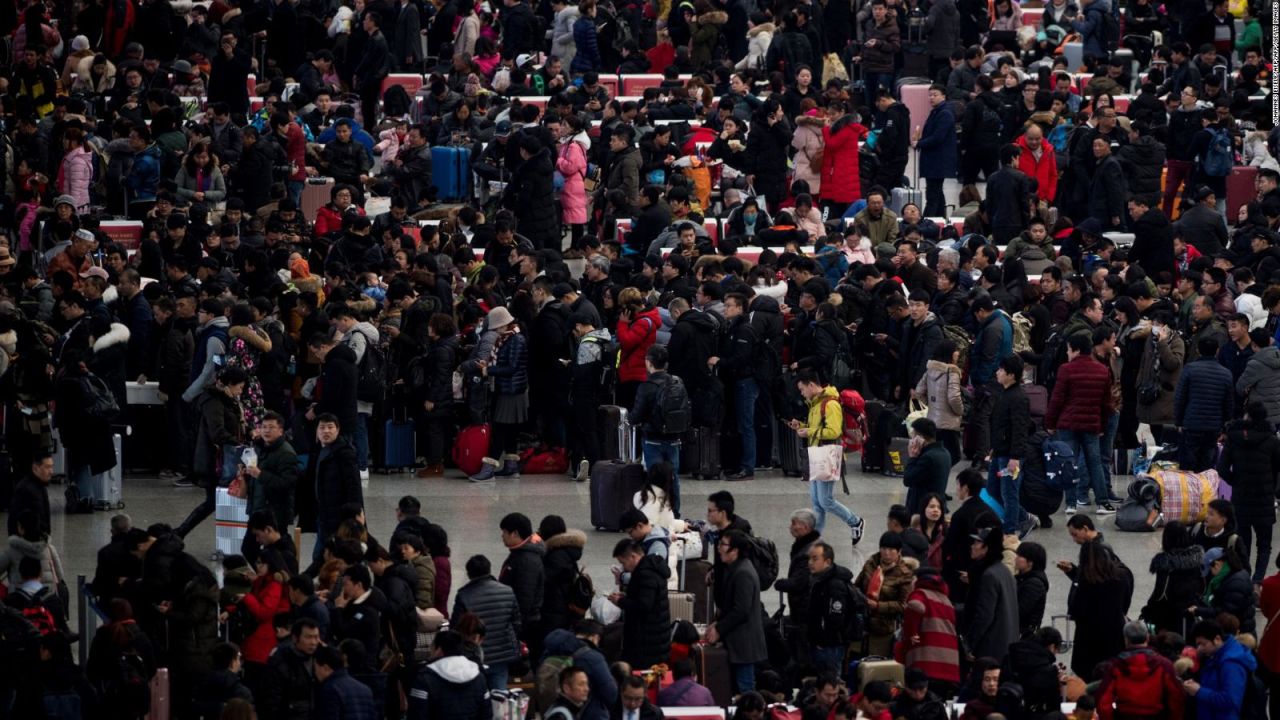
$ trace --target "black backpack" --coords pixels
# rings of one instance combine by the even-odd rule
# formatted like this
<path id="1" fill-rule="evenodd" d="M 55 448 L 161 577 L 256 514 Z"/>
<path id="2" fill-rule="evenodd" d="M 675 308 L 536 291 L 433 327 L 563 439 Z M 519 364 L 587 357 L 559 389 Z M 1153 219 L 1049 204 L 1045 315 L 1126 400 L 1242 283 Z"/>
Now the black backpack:
<path id="1" fill-rule="evenodd" d="M 691 425 L 692 409 L 687 389 L 681 379 L 674 375 L 667 374 L 665 382 L 657 383 L 656 410 L 653 426 L 659 432 L 665 435 L 677 435 L 688 431 Z"/>
<path id="2" fill-rule="evenodd" d="M 358 368 L 357 399 L 363 402 L 378 402 L 382 400 L 385 386 L 386 357 L 383 349 L 366 334 L 357 330 L 365 338 L 366 346 Z"/>
<path id="3" fill-rule="evenodd" d="M 771 539 L 754 536 L 749 536 L 752 546 L 751 560 L 757 572 L 762 590 L 772 587 L 779 574 L 779 555 L 775 544 Z"/>
<path id="4" fill-rule="evenodd" d="M 1059 368 L 1066 360 L 1067 339 L 1061 326 L 1053 329 L 1049 337 L 1045 342 L 1044 351 L 1036 372 L 1036 382 L 1051 392 L 1056 381 L 1056 374 Z"/>

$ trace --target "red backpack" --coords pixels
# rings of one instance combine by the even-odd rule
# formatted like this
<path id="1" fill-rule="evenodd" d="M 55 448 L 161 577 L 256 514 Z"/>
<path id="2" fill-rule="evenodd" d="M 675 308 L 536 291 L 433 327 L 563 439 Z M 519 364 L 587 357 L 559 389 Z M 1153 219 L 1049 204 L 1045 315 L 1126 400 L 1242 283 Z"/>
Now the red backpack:
<path id="1" fill-rule="evenodd" d="M 843 445 L 846 452 L 861 451 L 868 433 L 864 399 L 857 390 L 847 389 L 839 392 L 839 400 L 844 414 L 844 424 Z"/>

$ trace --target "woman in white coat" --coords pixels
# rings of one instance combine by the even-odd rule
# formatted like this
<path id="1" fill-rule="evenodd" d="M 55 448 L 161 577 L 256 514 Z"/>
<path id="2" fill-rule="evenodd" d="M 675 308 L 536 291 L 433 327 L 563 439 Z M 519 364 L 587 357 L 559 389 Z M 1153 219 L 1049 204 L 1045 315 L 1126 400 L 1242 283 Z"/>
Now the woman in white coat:
<path id="1" fill-rule="evenodd" d="M 748 39 L 749 37 L 748 54 L 735 65 L 736 70 L 745 70 L 761 68 L 764 64 L 775 29 L 774 24 L 767 21 L 767 17 L 761 13 L 753 13 L 749 19 Z"/>
<path id="2" fill-rule="evenodd" d="M 570 3 L 565 0 L 556 0 L 551 4 L 555 14 L 552 32 L 552 54 L 561 59 L 563 67 L 569 67 L 576 53 L 576 46 L 573 35 L 573 26 L 580 16 L 580 12 L 576 2 Z"/>

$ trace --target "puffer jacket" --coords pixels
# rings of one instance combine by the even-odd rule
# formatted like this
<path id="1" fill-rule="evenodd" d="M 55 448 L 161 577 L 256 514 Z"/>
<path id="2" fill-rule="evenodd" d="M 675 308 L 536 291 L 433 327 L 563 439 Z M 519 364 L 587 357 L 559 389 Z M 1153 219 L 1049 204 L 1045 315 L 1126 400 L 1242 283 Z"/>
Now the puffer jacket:
<path id="1" fill-rule="evenodd" d="M 768 54 L 769 47 L 776 29 L 774 24 L 765 22 L 748 30 L 748 54 L 735 64 L 735 69 L 740 70 L 756 69 L 762 66 Z"/>
<path id="2" fill-rule="evenodd" d="M 414 587 L 415 603 L 419 609 L 425 609 L 435 607 L 436 566 L 433 558 L 426 554 L 419 554 L 409 563 L 416 574 L 416 579 Z"/>
<path id="3" fill-rule="evenodd" d="M 1273 507 L 1277 489 L 1276 478 L 1280 470 L 1280 442 L 1270 421 L 1250 422 L 1241 421 L 1227 426 L 1227 438 L 1218 467 L 1222 480 L 1230 484 L 1232 489 L 1232 501 L 1238 522 L 1248 522 L 1254 524 L 1274 524 L 1276 519 Z"/>
<path id="4" fill-rule="evenodd" d="M 620 382 L 643 382 L 648 376 L 644 360 L 646 352 L 656 341 L 658 329 L 663 325 L 657 308 L 648 308 L 635 315 L 632 321 L 618 320 L 617 334 L 620 350 L 618 365 L 618 378 Z"/>
<path id="5" fill-rule="evenodd" d="M 568 5 L 556 14 L 553 24 L 552 33 L 552 54 L 560 58 L 563 64 L 571 66 L 576 50 L 574 31 L 574 25 L 581 15 L 576 5 Z"/>
<path id="6" fill-rule="evenodd" d="M 534 623 L 541 619 L 545 588 L 545 572 L 543 561 L 546 551 L 546 546 L 536 535 L 532 535 L 523 544 L 511 549 L 500 571 L 499 580 L 513 589 L 521 611 L 523 623 Z"/>
<path id="7" fill-rule="evenodd" d="M 1045 428 L 1051 430 L 1063 429 L 1098 433 L 1102 432 L 1105 418 L 1115 410 L 1111 407 L 1110 372 L 1106 367 L 1089 356 L 1081 355 L 1061 366 L 1045 416 Z"/>
<path id="8" fill-rule="evenodd" d="M 1174 421 L 1177 426 L 1194 431 L 1217 431 L 1231 418 L 1234 400 L 1234 387 L 1231 372 L 1220 364 L 1215 357 L 1205 357 L 1187 364 L 1179 380 L 1174 397 Z"/>
<path id="9" fill-rule="evenodd" d="M 822 199 L 838 203 L 852 203 L 862 198 L 859 159 L 859 144 L 868 134 L 868 129 L 856 121 L 855 116 L 848 114 L 823 130 Z"/>
<path id="10" fill-rule="evenodd" d="M 1160 394 L 1156 401 L 1148 405 L 1137 404 L 1137 415 L 1140 422 L 1151 424 L 1172 424 L 1174 417 L 1174 394 L 1182 372 L 1186 349 L 1185 341 L 1175 332 L 1157 343 L 1152 336 L 1148 338 L 1138 374 L 1137 389 L 1153 382 L 1159 382 Z M 1280 394 L 1280 378 L 1277 378 L 1276 387 Z"/>
<path id="11" fill-rule="evenodd" d="M 473 720 L 479 717 L 487 717 L 491 712 L 491 702 L 486 682 L 480 667 L 477 663 L 463 656 L 449 656 L 439 658 L 420 668 L 407 694 L 409 720 Z"/>
<path id="12" fill-rule="evenodd" d="M 1200 679 L 1201 689 L 1194 698 L 1197 720 L 1235 720 L 1239 718 L 1247 683 L 1258 666 L 1255 656 L 1234 637 L 1227 637 L 1222 647 L 1209 658 L 1202 662 Z M 1248 632 L 1242 624 L 1241 631 Z"/>
<path id="13" fill-rule="evenodd" d="M 66 580 L 58 552 L 46 540 L 32 541 L 16 535 L 9 535 L 7 550 L 0 554 L 0 574 L 7 568 L 8 574 L 8 586 L 15 589 L 23 583 L 19 570 L 20 561 L 24 558 L 29 557 L 39 560 L 41 564 L 41 581 L 46 587 L 53 588 L 58 580 Z"/>
<path id="14" fill-rule="evenodd" d="M 1000 360 L 1011 353 L 1013 336 L 1011 319 L 1003 310 L 996 310 L 987 318 L 979 329 L 975 342 L 970 349 L 970 379 L 975 387 L 992 382 Z"/>
<path id="15" fill-rule="evenodd" d="M 869 626 L 873 644 L 877 637 L 891 637 L 903 617 L 906 601 L 914 579 L 915 570 L 919 567 L 919 562 L 911 558 L 904 557 L 896 565 L 882 571 L 882 578 L 878 596 L 878 607 L 870 613 Z M 866 561 L 854 584 L 865 592 L 873 574 L 882 567 L 878 551 Z"/>
<path id="16" fill-rule="evenodd" d="M 507 207 L 518 212 L 518 233 L 531 240 L 535 247 L 551 247 L 559 240 L 560 221 L 556 214 L 555 197 L 552 178 L 552 172 L 554 164 L 551 151 L 545 148 L 515 168 L 503 202 Z"/>
<path id="17" fill-rule="evenodd" d="M 542 616 L 546 629 L 568 629 L 577 615 L 569 609 L 569 596 L 572 585 L 578 574 L 578 567 L 587 539 L 586 534 L 580 530 L 571 529 L 545 540 L 546 553 L 542 560 L 544 569 L 544 584 Z"/>
<path id="18" fill-rule="evenodd" d="M 1187 609 L 1197 604 L 1203 591 L 1203 582 L 1201 567 L 1204 551 L 1198 544 L 1159 553 L 1151 559 L 1149 570 L 1156 578 L 1150 597 L 1141 612 L 1141 617 L 1159 630 L 1171 630 L 1181 633 L 1187 614 Z"/>
<path id="19" fill-rule="evenodd" d="M 465 613 L 474 613 L 484 624 L 486 631 L 482 645 L 485 662 L 492 664 L 513 662 L 519 657 L 517 636 L 521 627 L 521 612 L 514 593 L 511 588 L 499 582 L 489 574 L 472 580 L 457 591 L 450 621 L 455 627 Z"/>
<path id="20" fill-rule="evenodd" d="M 580 16 L 573 24 L 572 32 L 575 49 L 575 53 L 570 64 L 570 71 L 575 74 L 599 70 L 602 63 L 599 47 L 595 19 Z"/>
<path id="21" fill-rule="evenodd" d="M 795 118 L 796 129 L 790 145 L 796 152 L 793 158 L 795 179 L 808 182 L 812 195 L 817 196 L 821 193 L 822 158 L 823 142 L 822 131 L 825 124 L 820 118 L 803 116 Z M 818 161 L 814 162 L 816 155 Z"/>
<path id="22" fill-rule="evenodd" d="M 886 17 L 884 22 L 880 24 L 875 23 L 874 19 L 869 19 L 865 26 L 865 41 L 873 40 L 877 41 L 874 47 L 864 47 L 862 55 L 863 71 L 867 73 L 891 73 L 895 72 L 894 57 L 901 49 L 901 36 L 898 24 L 893 18 Z"/>
<path id="23" fill-rule="evenodd" d="M 1280 348 L 1273 345 L 1255 352 L 1247 364 L 1243 373 L 1236 383 L 1236 391 L 1242 397 L 1247 396 L 1250 402 L 1262 402 L 1267 408 L 1269 418 L 1280 418 Z"/>
<path id="24" fill-rule="evenodd" d="M 1146 646 L 1125 650 L 1112 662 L 1101 683 L 1098 701 L 1099 715 L 1105 720 L 1115 717 L 1159 717 L 1182 718 L 1186 696 L 1170 661 Z"/>
<path id="25" fill-rule="evenodd" d="M 928 406 L 928 418 L 934 421 L 940 430 L 960 430 L 964 411 L 961 389 L 963 384 L 960 368 L 952 364 L 930 359 L 926 370 L 915 387 L 916 395 L 925 398 Z"/>
<path id="26" fill-rule="evenodd" d="M 543 658 L 559 656 L 572 658 L 574 666 L 583 668 L 586 673 L 591 691 L 589 697 L 580 714 L 573 716 L 579 720 L 607 720 L 610 708 L 618 702 L 618 688 L 603 654 L 589 641 L 576 637 L 570 630 L 558 629 L 547 634 Z"/>
<path id="27" fill-rule="evenodd" d="M 73 148 L 63 158 L 61 165 L 61 174 L 59 178 L 59 191 L 72 197 L 78 212 L 85 212 L 89 203 L 89 188 L 93 181 L 94 163 L 94 157 L 90 151 L 81 146 Z"/>
<path id="28" fill-rule="evenodd" d="M 718 40 L 723 30 L 723 26 L 728 22 L 728 15 L 725 11 L 714 10 L 698 16 L 692 29 L 692 37 L 690 58 L 694 67 L 702 67 L 710 64 Z"/>
<path id="29" fill-rule="evenodd" d="M 671 573 L 668 563 L 661 557 L 654 555 L 646 555 L 633 571 L 621 604 L 624 615 L 623 642 L 623 658 L 634 667 L 649 667 L 657 663 L 666 662 L 670 654 L 670 625 L 671 621 L 667 599 L 667 588 Z"/>
<path id="30" fill-rule="evenodd" d="M 1223 612 L 1230 613 L 1240 620 L 1240 631 L 1244 633 L 1253 633 L 1256 627 L 1256 599 L 1250 574 L 1247 569 L 1239 569 L 1229 574 L 1217 587 L 1209 598 L 1209 603 L 1197 608 L 1196 613 L 1200 618 L 1211 619 Z"/>
<path id="31" fill-rule="evenodd" d="M 814 400 L 808 401 L 808 413 L 805 427 L 808 429 L 807 445 L 814 446 L 831 443 L 843 436 L 843 415 L 836 387 L 827 385 Z"/>
<path id="32" fill-rule="evenodd" d="M 298 480 L 298 458 L 292 446 L 283 438 L 271 445 L 259 443 L 257 449 L 260 474 L 257 478 L 249 478 L 249 495 L 246 512 L 251 515 L 258 510 L 272 510 L 277 526 L 282 532 L 292 523 L 295 512 L 295 490 Z"/>
<path id="33" fill-rule="evenodd" d="M 241 610 L 247 613 L 255 625 L 251 634 L 241 645 L 246 662 L 265 664 L 276 645 L 276 640 L 273 621 L 276 614 L 290 612 L 290 604 L 284 584 L 274 577 L 264 576 L 255 579 L 250 593 L 246 594 L 241 601 Z"/>
<path id="34" fill-rule="evenodd" d="M 488 376 L 495 378 L 495 391 L 500 394 L 515 395 L 523 393 L 528 387 L 528 341 L 523 333 L 516 333 L 507 337 L 498 349 L 495 364 L 488 368 Z"/>
<path id="35" fill-rule="evenodd" d="M 1162 173 L 1166 158 L 1166 147 L 1152 136 L 1144 136 L 1135 141 L 1121 146 L 1116 154 L 1121 164 L 1130 194 L 1139 195 L 1154 196 L 1161 192 Z"/>

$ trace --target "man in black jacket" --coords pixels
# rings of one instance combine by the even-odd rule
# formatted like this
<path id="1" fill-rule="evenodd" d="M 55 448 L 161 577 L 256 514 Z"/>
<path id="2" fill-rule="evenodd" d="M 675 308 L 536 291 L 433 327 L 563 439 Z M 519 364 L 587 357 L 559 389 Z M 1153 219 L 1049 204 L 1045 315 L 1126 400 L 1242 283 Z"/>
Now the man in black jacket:
<path id="1" fill-rule="evenodd" d="M 278 718 L 282 720 L 304 720 L 310 718 L 315 699 L 317 686 L 312 656 L 321 643 L 320 629 L 316 622 L 306 617 L 295 621 L 292 626 L 290 640 L 281 644 L 269 658 L 263 680 L 258 687 L 257 709 L 265 717 Z"/>
<path id="2" fill-rule="evenodd" d="M 746 313 L 747 296 L 734 292 L 725 297 L 725 318 L 729 324 L 720 353 L 708 359 L 707 366 L 719 369 L 721 380 L 733 388 L 738 429 L 741 437 L 742 454 L 740 470 L 726 477 L 730 480 L 753 480 L 756 463 L 756 435 L 754 418 L 756 401 L 760 390 L 755 378 L 755 369 L 760 363 L 756 356 L 759 345 L 758 338 Z"/>
<path id="3" fill-rule="evenodd" d="M 19 518 L 30 512 L 36 519 L 38 527 L 33 529 L 39 534 L 47 536 L 51 531 L 51 520 L 48 487 L 54 473 L 54 465 L 52 455 L 42 450 L 37 450 L 32 456 L 29 472 L 13 488 L 8 515 L 8 532 L 10 536 L 18 534 L 17 526 Z"/>
<path id="4" fill-rule="evenodd" d="M 820 541 L 820 535 L 816 528 L 817 520 L 813 511 L 802 507 L 791 514 L 789 528 L 793 541 L 789 554 L 789 562 L 785 577 L 781 577 L 774 583 L 774 589 L 787 594 L 787 600 L 791 607 L 789 625 L 797 631 L 786 633 L 794 657 L 803 657 L 808 654 L 804 634 L 798 631 L 807 621 L 810 587 L 809 552 L 814 543 Z"/>
<path id="5" fill-rule="evenodd" d="M 1114 157 L 1110 143 L 1105 137 L 1097 136 L 1091 142 L 1096 163 L 1090 183 L 1089 198 L 1089 215 L 1101 223 L 1105 231 L 1118 231 L 1124 229 L 1124 201 L 1128 194 L 1127 185 L 1120 162 Z"/>
<path id="6" fill-rule="evenodd" d="M 445 630 L 438 633 L 434 641 L 431 661 L 419 669 L 407 695 L 409 720 L 479 720 L 490 717 L 492 711 L 488 688 L 480 666 L 463 655 L 464 639 L 457 631 Z"/>
<path id="7" fill-rule="evenodd" d="M 1021 233 L 1026 224 L 1028 206 L 1027 201 L 1031 194 L 1029 178 L 1017 166 L 1021 152 L 1020 147 L 1010 144 L 999 148 L 1000 169 L 989 176 L 987 188 L 987 206 L 994 232 L 994 239 L 997 244 L 1007 244 Z"/>
<path id="8" fill-rule="evenodd" d="M 625 593 L 610 594 L 610 600 L 623 609 L 623 659 L 634 667 L 647 667 L 666 661 L 670 654 L 670 615 L 667 582 L 671 575 L 670 568 L 665 557 L 647 554 L 642 542 L 627 538 L 618 542 L 613 551 L 613 556 L 630 576 Z"/>
<path id="9" fill-rule="evenodd" d="M 1129 198 L 1128 207 L 1134 238 L 1128 257 L 1129 264 L 1140 265 L 1148 277 L 1155 278 L 1162 272 L 1175 273 L 1176 265 L 1173 252 L 1173 238 L 1172 227 L 1166 215 L 1155 204 L 1157 196 L 1135 194 Z"/>
<path id="10" fill-rule="evenodd" d="M 834 549 L 828 543 L 817 541 L 810 546 L 807 555 L 810 584 L 807 611 L 807 639 L 811 647 L 811 655 L 814 664 L 820 672 L 840 672 L 845 650 L 850 640 L 849 631 L 856 611 L 852 588 L 853 572 L 834 563 Z"/>
<path id="11" fill-rule="evenodd" d="M 501 539 L 510 552 L 501 569 L 497 580 L 514 590 L 521 616 L 521 638 L 529 647 L 530 657 L 541 658 L 544 636 L 542 620 L 542 609 L 544 598 L 545 572 L 543 559 L 546 554 L 546 546 L 540 539 L 535 538 L 531 521 L 527 516 L 521 513 L 509 513 L 500 522 Z"/>
<path id="12" fill-rule="evenodd" d="M 371 656 L 376 656 L 382 650 L 382 613 L 377 609 L 388 605 L 385 595 L 374 587 L 370 569 L 363 565 L 354 565 L 343 573 L 342 592 L 333 599 L 331 611 L 331 631 L 336 644 L 342 640 L 351 639 L 359 640 Z"/>
<path id="13" fill-rule="evenodd" d="M 998 487 L 1005 513 L 1004 528 L 1006 534 L 1018 532 L 1021 512 L 1019 498 L 1021 480 L 1020 465 L 1027 452 L 1027 438 L 1031 425 L 1029 402 L 1021 386 L 1023 360 L 1016 354 L 1001 359 L 995 376 L 1000 388 L 995 395 L 991 419 L 992 460 L 989 470 L 990 476 L 988 481 L 993 487 Z"/>
<path id="14" fill-rule="evenodd" d="M 358 368 L 354 351 L 344 343 L 322 333 L 318 333 L 310 338 L 308 345 L 313 355 L 322 363 L 321 374 L 318 383 L 321 397 L 307 410 L 306 419 L 314 423 L 321 414 L 330 414 L 334 416 L 342 434 L 354 441 L 357 418 L 357 400 Z"/>
<path id="15" fill-rule="evenodd" d="M 875 150 L 880 160 L 874 183 L 889 192 L 901 186 L 908 161 L 910 144 L 911 124 L 909 111 L 905 105 L 895 100 L 892 93 L 892 87 L 881 87 L 876 102 L 877 109 L 883 118 Z"/>
<path id="16" fill-rule="evenodd" d="M 650 468 L 661 462 L 668 462 L 673 470 L 670 503 L 675 516 L 680 516 L 680 494 L 677 470 L 680 466 L 680 442 L 684 434 L 691 426 L 692 409 L 687 386 L 679 377 L 668 373 L 668 351 L 666 347 L 655 344 L 646 351 L 645 360 L 648 378 L 639 386 L 630 416 L 631 426 L 643 428 L 643 455 L 645 467 Z"/>
<path id="17" fill-rule="evenodd" d="M 989 178 L 997 172 L 999 157 L 996 152 L 1002 138 L 1001 103 L 992 91 L 993 82 L 988 75 L 978 75 L 973 88 L 977 94 L 966 106 L 960 119 L 962 160 L 961 177 L 962 184 L 975 184 L 980 171 Z M 992 196 L 988 188 L 988 197 Z"/>
<path id="18" fill-rule="evenodd" d="M 693 310 L 686 298 L 676 297 L 667 305 L 674 324 L 667 347 L 669 372 L 683 381 L 690 394 L 694 426 L 719 428 L 722 417 L 724 387 L 708 366 L 708 359 L 716 354 L 717 336 L 721 326 L 721 319 L 712 312 Z"/>
<path id="19" fill-rule="evenodd" d="M 306 482 L 300 483 L 298 502 L 300 525 L 304 530 L 315 530 L 317 537 L 312 560 L 322 560 L 324 546 L 337 530 L 342 518 L 341 509 L 344 504 L 353 503 L 363 506 L 363 496 L 353 439 L 340 436 L 341 426 L 337 416 L 326 413 L 316 417 L 316 436 L 319 444 L 312 450 L 306 472 Z"/>
<path id="20" fill-rule="evenodd" d="M 979 528 L 999 527 L 1001 521 L 979 496 L 985 485 L 985 480 L 980 472 L 974 469 L 964 469 L 957 476 L 956 498 L 961 504 L 952 515 L 942 546 L 943 560 L 943 575 L 953 602 L 963 602 L 968 586 L 960 581 L 960 573 L 969 569 L 972 562 L 970 558 L 971 535 Z"/>
<path id="21" fill-rule="evenodd" d="M 382 81 L 391 71 L 391 58 L 388 41 L 380 29 L 382 18 L 377 11 L 369 11 L 364 14 L 363 28 L 367 36 L 360 59 L 353 72 L 353 82 L 356 86 L 360 95 L 363 124 L 373 127 L 377 118 Z"/>
<path id="22" fill-rule="evenodd" d="M 542 38 L 536 36 L 538 25 L 535 14 L 528 4 L 522 0 L 505 0 L 503 9 L 500 16 L 502 27 L 502 35 L 504 52 L 509 52 L 512 57 L 535 51 L 542 44 Z"/>
<path id="23" fill-rule="evenodd" d="M 537 420 L 538 436 L 552 445 L 561 447 L 565 445 L 564 420 L 569 418 L 569 396 L 566 391 L 571 380 L 571 365 L 574 351 L 573 328 L 570 323 L 571 309 L 555 296 L 550 278 L 543 276 L 535 279 L 531 293 L 537 313 L 528 329 L 530 407 Z"/>

